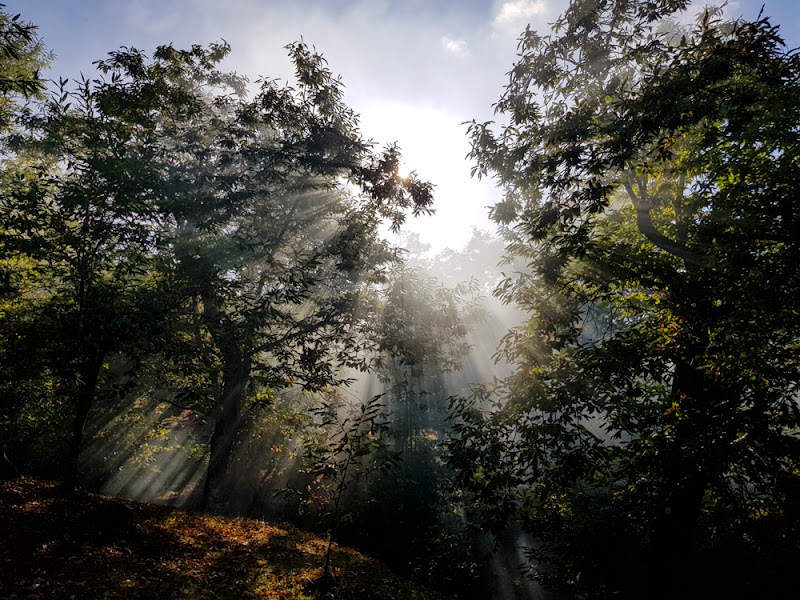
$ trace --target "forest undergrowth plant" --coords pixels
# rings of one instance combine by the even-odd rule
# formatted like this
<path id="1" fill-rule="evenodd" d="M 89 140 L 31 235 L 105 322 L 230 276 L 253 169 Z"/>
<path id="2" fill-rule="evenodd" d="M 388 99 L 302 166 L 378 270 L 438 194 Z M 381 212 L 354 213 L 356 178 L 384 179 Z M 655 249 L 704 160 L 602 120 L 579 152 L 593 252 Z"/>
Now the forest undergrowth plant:
<path id="1" fill-rule="evenodd" d="M 331 578 L 330 562 L 333 540 L 337 526 L 347 522 L 351 515 L 341 512 L 343 498 L 347 490 L 357 482 L 377 472 L 388 470 L 398 462 L 399 454 L 391 449 L 389 427 L 383 416 L 382 394 L 376 395 L 363 403 L 357 404 L 347 402 L 338 391 L 332 391 L 324 396 L 319 405 L 311 411 L 318 424 L 317 436 L 307 441 L 304 454 L 305 472 L 313 477 L 313 481 L 302 491 L 306 503 L 320 511 L 327 525 L 328 539 L 323 570 L 323 578 Z"/>

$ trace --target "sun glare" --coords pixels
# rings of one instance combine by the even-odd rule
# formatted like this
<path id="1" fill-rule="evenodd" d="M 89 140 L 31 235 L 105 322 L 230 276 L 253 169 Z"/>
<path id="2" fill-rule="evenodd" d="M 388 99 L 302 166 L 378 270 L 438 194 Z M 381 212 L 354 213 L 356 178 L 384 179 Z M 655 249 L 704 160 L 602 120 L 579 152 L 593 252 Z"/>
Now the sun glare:
<path id="1" fill-rule="evenodd" d="M 489 220 L 486 207 L 497 201 L 497 190 L 487 181 L 480 182 L 470 176 L 470 162 L 465 158 L 470 148 L 466 133 L 465 118 L 436 108 L 416 106 L 399 102 L 365 102 L 357 108 L 361 118 L 361 127 L 367 136 L 385 143 L 397 142 L 403 156 L 399 174 L 406 178 L 413 170 L 420 179 L 434 183 L 434 201 L 435 215 L 408 220 L 404 229 L 419 233 L 422 241 L 431 245 L 433 251 L 440 251 L 447 247 L 459 249 L 469 240 L 473 227 L 493 231 L 494 227 Z"/>

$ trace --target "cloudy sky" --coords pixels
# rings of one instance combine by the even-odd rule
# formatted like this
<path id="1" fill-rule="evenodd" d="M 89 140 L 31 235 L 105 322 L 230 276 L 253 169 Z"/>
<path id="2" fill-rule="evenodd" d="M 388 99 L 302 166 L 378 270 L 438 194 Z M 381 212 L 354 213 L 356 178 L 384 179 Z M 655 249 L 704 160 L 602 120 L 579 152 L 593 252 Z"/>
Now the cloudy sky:
<path id="1" fill-rule="evenodd" d="M 226 39 L 234 49 L 225 66 L 248 76 L 253 81 L 261 77 L 291 79 L 291 67 L 283 46 L 301 38 L 324 54 L 332 71 L 341 75 L 346 87 L 346 102 L 360 114 L 363 132 L 380 144 L 398 141 L 407 166 L 436 184 L 437 215 L 410 224 L 436 251 L 448 246 L 457 248 L 468 240 L 473 226 L 491 230 L 485 210 L 500 195 L 489 183 L 470 179 L 464 121 L 492 119 L 492 103 L 498 99 L 515 55 L 516 39 L 527 23 L 543 32 L 567 4 L 567 0 L 65 0 L 5 0 L 7 10 L 39 26 L 39 34 L 56 56 L 49 77 L 92 75 L 92 62 L 123 45 L 151 52 L 159 44 L 172 43 L 178 47 Z M 741 0 L 728 2 L 728 14 L 754 19 L 763 3 L 791 47 L 800 46 L 800 2 L 796 0 Z"/>

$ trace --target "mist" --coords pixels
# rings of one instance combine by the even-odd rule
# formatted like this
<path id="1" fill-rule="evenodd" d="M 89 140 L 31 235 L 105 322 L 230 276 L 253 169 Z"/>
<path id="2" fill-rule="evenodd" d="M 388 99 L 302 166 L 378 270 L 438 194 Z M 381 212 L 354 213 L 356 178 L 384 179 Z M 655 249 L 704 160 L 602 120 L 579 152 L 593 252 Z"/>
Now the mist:
<path id="1" fill-rule="evenodd" d="M 524 551 L 526 540 L 519 531 L 509 531 L 497 544 L 490 535 L 477 533 L 452 484 L 453 476 L 442 459 L 451 426 L 448 409 L 451 396 L 470 396 L 474 387 L 506 377 L 512 369 L 496 354 L 503 334 L 522 321 L 523 315 L 492 295 L 498 280 L 496 268 L 503 258 L 503 242 L 477 229 L 463 251 L 447 249 L 435 255 L 412 233 L 393 252 L 402 257 L 381 288 L 382 306 L 373 324 L 386 338 L 376 343 L 368 372 L 349 369 L 340 374 L 342 384 L 317 393 L 290 388 L 270 390 L 268 400 L 250 399 L 239 426 L 234 452 L 224 480 L 225 496 L 213 509 L 227 515 L 291 522 L 308 529 L 330 534 L 337 543 L 352 545 L 385 560 L 402 574 L 446 588 L 480 586 L 480 596 L 501 599 L 539 597 L 526 578 Z M 105 494 L 190 509 L 201 507 L 208 448 L 214 423 L 208 414 L 167 391 L 160 391 L 155 379 L 151 394 L 141 395 L 142 382 L 121 402 L 110 397 L 98 406 L 87 428 L 87 444 L 81 455 L 81 469 L 89 486 Z M 351 466 L 345 481 L 320 477 L 308 450 L 333 440 L 339 431 L 317 411 L 322 401 L 331 402 L 336 419 L 346 430 L 361 408 L 376 399 L 380 414 L 369 427 L 382 431 L 370 439 L 385 455 L 373 448 Z M 342 451 L 323 457 L 332 468 L 342 459 Z M 331 515 L 332 495 L 338 493 L 336 516 Z M 126 364 L 109 366 L 122 377 Z M 340 493 L 330 487 L 345 483 Z"/>

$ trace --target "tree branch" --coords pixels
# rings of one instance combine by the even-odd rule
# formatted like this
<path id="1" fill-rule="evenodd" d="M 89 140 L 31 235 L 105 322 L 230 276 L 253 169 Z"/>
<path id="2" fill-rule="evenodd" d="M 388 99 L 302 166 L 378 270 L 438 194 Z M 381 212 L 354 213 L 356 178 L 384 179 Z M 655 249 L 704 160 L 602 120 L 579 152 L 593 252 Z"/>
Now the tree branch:
<path id="1" fill-rule="evenodd" d="M 166 396 L 162 397 L 156 397 L 155 399 L 159 402 L 167 403 L 177 408 L 184 410 L 193 412 L 198 414 L 207 419 L 211 418 L 211 415 L 207 412 L 199 408 L 185 405 L 174 399 L 173 400 Z"/>
<path id="2" fill-rule="evenodd" d="M 659 232 L 653 224 L 651 213 L 652 207 L 644 197 L 646 184 L 639 183 L 640 192 L 643 194 L 642 198 L 638 198 L 630 182 L 624 182 L 623 184 L 630 197 L 637 216 L 637 226 L 641 234 L 658 248 L 679 258 L 690 264 L 701 267 L 709 267 L 711 263 L 708 257 L 696 253 L 684 245 L 668 238 Z"/>

